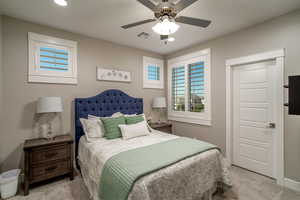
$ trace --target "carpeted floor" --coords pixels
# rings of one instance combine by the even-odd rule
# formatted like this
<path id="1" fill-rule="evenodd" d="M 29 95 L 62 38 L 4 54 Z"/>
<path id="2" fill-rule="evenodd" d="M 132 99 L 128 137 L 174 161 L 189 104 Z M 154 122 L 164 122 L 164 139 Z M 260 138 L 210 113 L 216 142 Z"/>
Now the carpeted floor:
<path id="1" fill-rule="evenodd" d="M 274 180 L 268 178 L 248 171 L 237 167 L 232 167 L 231 170 L 234 184 L 233 188 L 226 192 L 222 195 L 218 195 L 214 196 L 214 200 L 237 200 L 235 199 L 244 200 L 300 200 L 300 193 L 281 187 L 276 184 Z M 69 179 L 60 180 L 52 183 L 34 188 L 30 190 L 30 194 L 26 196 L 19 195 L 9 200 L 87 200 L 89 199 L 87 191 L 85 187 L 81 178 L 78 175 L 73 181 L 69 181 Z"/>

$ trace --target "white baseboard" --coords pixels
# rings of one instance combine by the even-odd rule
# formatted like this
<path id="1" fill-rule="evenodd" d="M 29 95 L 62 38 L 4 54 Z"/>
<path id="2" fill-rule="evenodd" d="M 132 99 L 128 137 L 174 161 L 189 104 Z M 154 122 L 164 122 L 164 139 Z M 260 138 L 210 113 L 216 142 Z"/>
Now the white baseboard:
<path id="1" fill-rule="evenodd" d="M 284 181 L 284 186 L 290 189 L 300 192 L 300 182 L 298 182 L 294 180 L 287 178 L 285 178 Z"/>

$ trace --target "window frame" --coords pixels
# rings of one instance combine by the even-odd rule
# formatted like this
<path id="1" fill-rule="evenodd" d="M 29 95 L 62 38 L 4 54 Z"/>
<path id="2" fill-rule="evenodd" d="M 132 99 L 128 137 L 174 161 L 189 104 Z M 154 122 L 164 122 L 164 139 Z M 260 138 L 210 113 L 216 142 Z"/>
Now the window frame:
<path id="1" fill-rule="evenodd" d="M 69 84 L 77 84 L 77 42 L 75 41 L 67 40 L 49 36 L 39 34 L 30 32 L 28 34 L 28 54 L 29 58 L 28 71 L 28 82 L 37 83 L 48 83 Z M 68 52 L 68 70 L 64 71 L 60 71 L 42 70 L 40 68 L 40 47 L 47 47 L 65 50 L 69 51 Z"/>
<path id="2" fill-rule="evenodd" d="M 170 120 L 198 124 L 202 125 L 211 126 L 211 84 L 211 49 L 206 49 L 199 51 L 193 53 L 171 59 L 168 60 L 168 119 Z M 199 62 L 204 61 L 204 90 L 205 104 L 204 102 L 205 107 L 204 112 L 192 112 L 188 111 L 189 107 L 189 92 L 188 65 L 194 63 Z M 172 68 L 179 67 L 184 65 L 185 69 L 185 111 L 174 111 L 172 103 Z"/>
<path id="3" fill-rule="evenodd" d="M 143 88 L 161 89 L 164 89 L 164 61 L 160 59 L 143 56 Z M 159 80 L 149 80 L 148 77 L 148 66 L 151 65 L 159 67 Z"/>

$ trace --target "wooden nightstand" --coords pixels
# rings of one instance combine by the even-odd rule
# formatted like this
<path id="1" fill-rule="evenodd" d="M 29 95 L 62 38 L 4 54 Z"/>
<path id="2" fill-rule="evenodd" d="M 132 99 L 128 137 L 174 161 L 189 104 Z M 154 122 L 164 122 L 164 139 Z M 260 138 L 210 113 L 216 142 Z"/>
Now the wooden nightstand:
<path id="1" fill-rule="evenodd" d="M 155 129 L 156 130 L 172 134 L 172 125 L 171 123 L 163 122 L 161 123 L 151 123 L 149 124 L 151 128 Z"/>
<path id="2" fill-rule="evenodd" d="M 71 136 L 68 135 L 56 136 L 53 140 L 41 139 L 36 139 L 26 140 L 24 144 L 25 164 L 24 196 L 29 194 L 29 187 L 31 184 L 46 180 L 63 175 L 69 175 L 70 179 L 73 180 L 74 173 L 73 164 L 73 140 Z"/>

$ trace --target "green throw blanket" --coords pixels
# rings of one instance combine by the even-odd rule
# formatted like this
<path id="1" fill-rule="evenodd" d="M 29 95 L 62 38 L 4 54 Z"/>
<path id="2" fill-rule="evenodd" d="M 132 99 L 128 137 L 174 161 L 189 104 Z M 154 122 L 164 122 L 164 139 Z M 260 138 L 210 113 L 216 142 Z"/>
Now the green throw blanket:
<path id="1" fill-rule="evenodd" d="M 211 144 L 197 140 L 181 137 L 179 138 L 156 144 L 126 151 L 111 157 L 105 164 L 102 173 L 100 183 L 100 193 L 99 193 L 101 200 L 126 200 L 135 182 L 141 177 L 158 170 L 195 155 L 212 149 L 217 149 L 217 147 Z"/>

